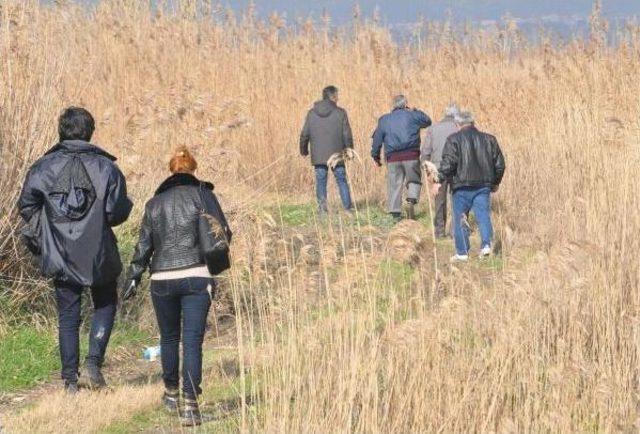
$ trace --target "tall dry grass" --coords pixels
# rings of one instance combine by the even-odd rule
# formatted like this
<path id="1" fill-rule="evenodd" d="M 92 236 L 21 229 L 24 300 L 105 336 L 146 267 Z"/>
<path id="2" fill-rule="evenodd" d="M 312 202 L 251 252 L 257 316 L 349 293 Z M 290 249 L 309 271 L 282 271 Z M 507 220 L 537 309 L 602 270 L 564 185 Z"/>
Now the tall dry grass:
<path id="1" fill-rule="evenodd" d="M 267 23 L 216 8 L 195 12 L 195 2 L 182 2 L 178 14 L 152 13 L 135 1 L 102 1 L 92 13 L 66 3 L 46 9 L 34 1 L 5 0 L 0 6 L 0 194 L 0 245 L 3 256 L 0 271 L 20 280 L 23 261 L 16 246 L 15 198 L 28 165 L 55 140 L 55 119 L 62 106 L 76 104 L 87 106 L 99 120 L 95 141 L 119 157 L 137 205 L 135 223 L 144 200 L 164 176 L 168 150 L 183 143 L 193 147 L 202 162 L 200 176 L 214 180 L 237 230 L 236 266 L 228 284 L 236 305 L 247 308 L 238 315 L 239 356 L 247 374 L 241 423 L 242 432 L 632 432 L 638 430 L 638 361 L 640 217 L 637 175 L 640 107 L 639 30 L 631 25 L 624 29 L 619 47 L 603 44 L 603 21 L 594 15 L 594 39 L 566 44 L 528 46 L 512 25 L 493 33 L 473 32 L 458 38 L 447 25 L 421 24 L 422 39 L 407 47 L 396 46 L 386 29 L 358 19 L 350 29 L 331 29 L 329 22 L 297 23 L 296 31 L 275 14 Z M 436 286 L 429 257 L 424 258 L 411 280 L 393 280 L 379 268 L 387 260 L 384 237 L 374 231 L 342 227 L 295 235 L 253 212 L 260 203 L 311 199 L 312 181 L 307 161 L 296 158 L 298 133 L 305 112 L 327 82 L 341 87 L 341 104 L 349 111 L 358 153 L 367 155 L 372 127 L 398 91 L 436 118 L 451 99 L 475 112 L 480 127 L 497 135 L 507 156 L 508 174 L 496 200 L 497 224 L 504 242 L 505 271 L 478 278 L 476 269 L 449 271 Z M 383 172 L 367 162 L 349 167 L 355 198 L 362 202 L 377 203 L 383 198 Z M 23 300 L 33 296 L 32 286 L 10 285 Z M 299 237 L 311 239 L 302 254 L 292 247 Z"/>

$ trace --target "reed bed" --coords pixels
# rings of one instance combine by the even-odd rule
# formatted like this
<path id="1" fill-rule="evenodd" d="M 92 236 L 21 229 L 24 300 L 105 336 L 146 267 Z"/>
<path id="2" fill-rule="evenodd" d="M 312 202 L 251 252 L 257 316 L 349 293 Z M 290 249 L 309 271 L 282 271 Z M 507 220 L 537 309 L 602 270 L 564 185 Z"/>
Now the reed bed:
<path id="1" fill-rule="evenodd" d="M 23 176 L 34 159 L 55 142 L 55 120 L 63 106 L 85 105 L 98 119 L 95 141 L 118 157 L 136 203 L 135 214 L 119 235 L 134 234 L 142 204 L 165 175 L 167 154 L 178 145 L 192 146 L 202 165 L 198 175 L 214 182 L 238 235 L 227 291 L 236 306 L 243 403 L 238 429 L 243 432 L 630 432 L 638 431 L 638 369 L 640 220 L 637 169 L 640 158 L 640 29 L 631 24 L 621 30 L 616 47 L 605 44 L 606 24 L 594 7 L 591 38 L 554 46 L 549 40 L 529 45 L 512 22 L 492 32 L 473 30 L 457 35 L 449 23 L 418 23 L 411 43 L 400 45 L 373 19 L 356 16 L 348 27 L 333 28 L 329 19 L 288 22 L 276 14 L 261 22 L 250 10 L 238 16 L 208 2 L 182 1 L 174 14 L 126 0 L 103 0 L 90 12 L 65 1 L 46 8 L 34 0 L 6 0 L 0 4 L 0 267 L 2 296 L 9 304 L 0 325 L 24 305 L 47 305 L 46 284 L 32 284 L 33 273 L 15 236 L 18 223 L 14 206 Z M 451 100 L 475 112 L 480 128 L 496 134 L 506 153 L 508 172 L 494 205 L 503 249 L 504 270 L 487 274 L 474 269 L 450 270 L 436 283 L 430 244 L 420 244 L 419 261 L 407 275 L 384 274 L 380 267 L 391 260 L 386 235 L 370 228 L 339 225 L 294 235 L 281 225 L 278 216 L 264 216 L 261 205 L 312 200 L 312 179 L 308 162 L 297 157 L 297 141 L 304 114 L 327 83 L 341 88 L 340 104 L 348 110 L 358 153 L 366 157 L 376 119 L 388 109 L 391 96 L 401 92 L 436 119 Z M 366 160 L 349 166 L 354 195 L 361 205 L 381 203 L 385 173 Z"/>

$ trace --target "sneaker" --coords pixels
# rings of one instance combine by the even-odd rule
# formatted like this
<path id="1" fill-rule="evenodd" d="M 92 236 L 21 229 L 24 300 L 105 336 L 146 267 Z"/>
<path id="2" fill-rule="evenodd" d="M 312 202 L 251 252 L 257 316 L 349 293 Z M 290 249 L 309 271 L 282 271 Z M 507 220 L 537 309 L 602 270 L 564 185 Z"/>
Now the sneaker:
<path id="1" fill-rule="evenodd" d="M 197 400 L 193 399 L 185 398 L 184 403 L 184 408 L 180 414 L 181 422 L 182 426 L 187 427 L 191 427 L 198 426 L 202 424 L 202 415 L 201 415 Z"/>
<path id="2" fill-rule="evenodd" d="M 457 254 L 452 257 L 451 257 L 450 261 L 452 264 L 459 263 L 463 263 L 468 262 L 469 258 L 469 256 L 467 255 L 461 255 Z"/>
<path id="3" fill-rule="evenodd" d="M 78 383 L 76 382 L 71 382 L 65 381 L 64 388 L 66 394 L 69 395 L 75 395 L 79 392 Z"/>
<path id="4" fill-rule="evenodd" d="M 164 406 L 167 411 L 171 413 L 177 413 L 179 410 L 179 401 L 180 395 L 178 390 L 165 390 L 162 400 Z"/>
<path id="5" fill-rule="evenodd" d="M 492 250 L 490 246 L 485 246 L 487 247 L 482 248 L 480 252 L 480 257 L 482 258 L 486 258 L 491 256 L 492 252 Z"/>
<path id="6" fill-rule="evenodd" d="M 93 390 L 98 390 L 106 387 L 107 385 L 103 375 L 100 367 L 93 363 L 87 363 L 84 370 L 83 375 L 80 377 L 85 379 L 86 387 Z"/>
<path id="7" fill-rule="evenodd" d="M 394 223 L 397 223 L 401 221 L 402 219 L 402 214 L 400 213 L 394 212 L 390 213 L 390 214 L 394 221 Z"/>

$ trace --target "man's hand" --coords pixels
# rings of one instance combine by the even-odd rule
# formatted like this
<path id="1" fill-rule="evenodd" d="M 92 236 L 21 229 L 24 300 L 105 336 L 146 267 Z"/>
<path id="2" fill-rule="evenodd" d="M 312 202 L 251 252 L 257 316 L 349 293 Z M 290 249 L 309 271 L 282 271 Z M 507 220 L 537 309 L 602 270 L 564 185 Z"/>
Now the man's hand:
<path id="1" fill-rule="evenodd" d="M 427 173 L 427 179 L 432 182 L 436 184 L 440 183 L 440 177 L 439 172 L 437 168 L 432 162 L 428 161 L 423 161 L 422 166 L 423 170 Z"/>
<path id="2" fill-rule="evenodd" d="M 122 300 L 125 301 L 129 300 L 129 299 L 134 297 L 137 293 L 137 289 L 138 283 L 133 279 L 129 279 L 126 283 L 121 295 Z"/>
<path id="3" fill-rule="evenodd" d="M 355 159 L 356 158 L 356 154 L 353 148 L 346 148 L 344 152 L 344 156 L 345 160 L 349 160 L 350 161 Z"/>
<path id="4" fill-rule="evenodd" d="M 433 183 L 432 185 L 431 183 L 430 192 L 432 197 L 433 197 L 437 196 L 440 190 L 441 186 L 441 184 L 439 183 Z"/>
<path id="5" fill-rule="evenodd" d="M 381 159 L 378 155 L 378 157 L 373 157 L 373 159 L 375 163 L 378 167 L 382 167 Z"/>

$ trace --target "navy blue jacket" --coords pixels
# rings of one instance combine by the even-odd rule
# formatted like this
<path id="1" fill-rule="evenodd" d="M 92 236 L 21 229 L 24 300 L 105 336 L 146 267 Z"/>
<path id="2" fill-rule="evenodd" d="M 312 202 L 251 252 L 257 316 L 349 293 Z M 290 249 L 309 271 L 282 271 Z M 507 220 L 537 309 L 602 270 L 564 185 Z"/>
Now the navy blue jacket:
<path id="1" fill-rule="evenodd" d="M 373 142 L 371 154 L 373 158 L 380 158 L 381 149 L 384 145 L 384 151 L 387 161 L 395 153 L 409 151 L 416 151 L 419 157 L 421 143 L 420 134 L 421 129 L 429 127 L 432 123 L 431 119 L 423 112 L 419 110 L 403 109 L 396 109 L 389 113 L 383 116 L 379 119 L 377 128 L 373 135 Z"/>
<path id="2" fill-rule="evenodd" d="M 114 157 L 98 147 L 83 141 L 65 141 L 55 146 L 33 164 L 28 173 L 18 203 L 20 214 L 27 223 L 38 218 L 40 231 L 37 235 L 40 267 L 43 275 L 56 281 L 82 286 L 104 285 L 116 281 L 122 269 L 116 238 L 111 228 L 124 222 L 128 217 L 132 208 L 132 203 L 127 196 L 125 178 L 116 165 Z"/>

